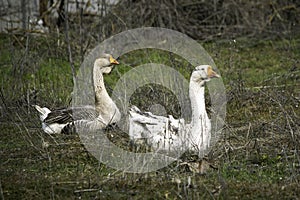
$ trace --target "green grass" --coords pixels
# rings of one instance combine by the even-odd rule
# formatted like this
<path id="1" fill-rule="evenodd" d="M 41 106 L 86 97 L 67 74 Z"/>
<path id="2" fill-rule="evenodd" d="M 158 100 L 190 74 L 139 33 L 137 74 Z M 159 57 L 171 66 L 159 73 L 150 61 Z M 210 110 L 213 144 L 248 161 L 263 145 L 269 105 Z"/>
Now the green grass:
<path id="1" fill-rule="evenodd" d="M 266 80 L 271 80 L 280 75 L 284 75 L 294 68 L 299 67 L 297 60 L 299 60 L 299 38 L 291 41 L 284 40 L 282 41 L 258 41 L 254 42 L 241 39 L 242 40 L 237 39 L 236 42 L 229 41 L 220 43 L 204 44 L 204 46 L 215 60 L 219 69 L 227 76 L 223 76 L 225 83 L 229 83 L 231 78 L 236 78 L 237 73 L 242 73 L 240 78 L 243 80 L 248 87 L 262 86 Z M 278 81 L 286 81 L 285 79 L 284 79 Z"/>
<path id="2" fill-rule="evenodd" d="M 235 43 L 229 40 L 210 42 L 203 45 L 213 58 L 222 76 L 227 94 L 227 113 L 226 124 L 222 135 L 207 157 L 211 165 L 204 175 L 190 171 L 189 167 L 175 163 L 157 171 L 146 174 L 130 174 L 112 169 L 99 162 L 85 149 L 77 135 L 61 135 L 49 136 L 41 131 L 38 116 L 29 104 L 38 103 L 52 107 L 59 107 L 68 105 L 73 87 L 71 69 L 63 45 L 55 51 L 49 47 L 57 45 L 55 40 L 36 37 L 29 38 L 32 44 L 25 57 L 23 45 L 27 42 L 25 38 L 17 40 L 8 36 L 1 36 L 0 42 L 2 46 L 0 58 L 1 67 L 0 72 L 1 82 L 0 127 L 1 131 L 0 150 L 0 196 L 6 199 L 148 199 L 279 199 L 299 199 L 300 164 L 299 159 L 300 119 L 299 98 L 300 93 L 299 77 L 300 43 L 299 39 L 266 41 L 258 41 L 239 38 Z M 192 68 L 183 60 L 166 52 L 153 50 L 145 50 L 128 53 L 119 58 L 121 64 L 114 69 L 111 74 L 104 77 L 107 87 L 112 89 L 123 74 L 134 67 L 144 63 L 155 62 L 171 66 L 184 74 L 188 79 Z M 155 98 L 161 104 L 160 96 L 165 98 L 168 114 L 178 107 L 170 108 L 174 101 L 162 87 L 151 88 L 146 86 L 138 90 L 132 100 L 147 108 L 146 104 Z M 80 65 L 75 53 L 75 63 L 77 70 Z M 140 97 L 148 94 L 149 99 Z M 187 157 L 182 160 L 192 160 Z M 14 68 L 18 62 L 18 68 Z"/>

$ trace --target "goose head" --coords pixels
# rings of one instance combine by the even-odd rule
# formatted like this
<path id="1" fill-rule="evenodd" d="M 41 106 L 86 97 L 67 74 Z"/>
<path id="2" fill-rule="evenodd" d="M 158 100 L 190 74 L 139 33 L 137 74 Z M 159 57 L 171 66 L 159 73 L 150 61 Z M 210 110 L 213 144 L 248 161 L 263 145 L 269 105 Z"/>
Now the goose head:
<path id="1" fill-rule="evenodd" d="M 95 60 L 94 67 L 96 67 L 100 68 L 100 69 L 103 74 L 107 74 L 110 73 L 114 65 L 120 64 L 119 63 L 115 58 L 114 59 L 112 55 L 108 54 L 104 54 L 106 53 L 102 54 L 99 58 Z"/>
<path id="2" fill-rule="evenodd" d="M 191 76 L 191 81 L 193 81 L 199 83 L 201 85 L 202 85 L 206 82 L 210 81 L 212 77 L 213 78 L 217 78 L 221 77 L 214 71 L 210 65 L 201 65 L 196 67 Z"/>

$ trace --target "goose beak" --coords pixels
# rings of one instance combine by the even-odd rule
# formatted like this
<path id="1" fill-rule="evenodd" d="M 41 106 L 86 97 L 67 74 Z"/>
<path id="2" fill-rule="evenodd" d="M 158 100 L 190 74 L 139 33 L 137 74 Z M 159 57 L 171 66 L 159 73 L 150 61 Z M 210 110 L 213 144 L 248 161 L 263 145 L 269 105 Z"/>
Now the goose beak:
<path id="1" fill-rule="evenodd" d="M 221 76 L 218 74 L 214 71 L 213 70 L 211 66 L 209 66 L 207 70 L 207 74 L 209 78 L 218 78 Z"/>
<path id="2" fill-rule="evenodd" d="M 111 56 L 110 57 L 109 59 L 111 64 L 117 64 L 115 65 L 119 64 L 119 62 Z"/>

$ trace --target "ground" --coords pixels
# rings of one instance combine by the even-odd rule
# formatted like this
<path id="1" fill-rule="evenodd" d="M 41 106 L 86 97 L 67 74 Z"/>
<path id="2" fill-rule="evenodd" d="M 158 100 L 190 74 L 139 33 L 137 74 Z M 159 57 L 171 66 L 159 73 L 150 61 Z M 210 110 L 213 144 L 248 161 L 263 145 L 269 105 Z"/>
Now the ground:
<path id="1" fill-rule="evenodd" d="M 83 146 L 78 135 L 47 135 L 41 131 L 39 119 L 31 104 L 37 103 L 52 108 L 66 106 L 71 100 L 70 94 L 73 88 L 71 70 L 64 47 L 44 37 L 34 36 L 29 37 L 1 35 L 0 73 L 1 87 L 0 128 L 1 132 L 0 151 L 0 196 L 5 199 L 152 199 L 299 199 L 300 163 L 299 145 L 300 133 L 300 86 L 299 82 L 300 72 L 300 40 L 296 38 L 290 39 L 259 40 L 244 38 L 232 40 L 213 41 L 201 44 L 213 58 L 224 82 L 227 96 L 227 113 L 225 126 L 219 139 L 205 159 L 206 168 L 203 172 L 177 161 L 158 171 L 145 174 L 132 174 L 112 169 L 99 162 Z M 188 67 L 180 67 L 178 59 L 170 59 L 169 54 L 159 51 L 147 50 L 140 52 L 134 52 L 118 59 L 124 66 L 113 71 L 111 75 L 104 77 L 107 87 L 112 88 L 122 73 L 129 68 L 149 60 L 142 58 L 150 55 L 151 61 L 155 60 L 172 66 L 188 77 L 192 68 Z M 138 91 L 132 101 L 142 107 L 150 101 L 146 97 L 142 99 L 140 93 L 149 94 L 150 100 L 157 98 L 150 87 L 144 87 L 144 92 Z M 172 115 L 178 115 L 176 106 L 170 107 L 174 102 L 170 97 L 165 103 Z M 81 60 L 75 60 L 75 66 L 78 70 Z M 183 156 L 182 160 L 192 161 Z M 164 91 L 158 88 L 159 94 Z M 55 50 L 53 44 L 57 45 Z"/>

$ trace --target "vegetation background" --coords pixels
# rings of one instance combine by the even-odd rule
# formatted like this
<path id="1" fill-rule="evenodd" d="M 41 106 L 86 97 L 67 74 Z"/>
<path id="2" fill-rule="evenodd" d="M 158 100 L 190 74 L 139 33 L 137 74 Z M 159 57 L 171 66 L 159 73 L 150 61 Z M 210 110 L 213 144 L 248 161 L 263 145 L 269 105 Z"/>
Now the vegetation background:
<path id="1" fill-rule="evenodd" d="M 238 199 L 300 199 L 300 163 L 300 88 L 299 80 L 300 74 L 300 9 L 300 2 L 296 0 L 248 0 L 162 0 L 84 1 L 42 0 L 36 1 L 39 10 L 33 10 L 28 0 L 17 1 L 1 0 L 0 69 L 1 84 L 0 89 L 0 199 Z M 227 92 L 227 116 L 223 134 L 218 142 L 204 159 L 198 160 L 188 155 L 184 155 L 181 162 L 175 163 L 156 172 L 145 174 L 130 174 L 108 168 L 90 155 L 81 143 L 78 135 L 48 135 L 41 132 L 39 119 L 32 105 L 37 104 L 53 108 L 69 106 L 73 87 L 73 79 L 86 54 L 103 40 L 117 33 L 135 28 L 149 26 L 170 28 L 186 34 L 200 43 L 213 58 L 222 76 Z M 122 65 L 105 78 L 106 85 L 110 92 L 118 79 L 125 71 L 140 64 L 154 61 L 174 67 L 188 77 L 193 67 L 182 66 L 183 61 L 166 52 L 147 50 L 132 52 L 119 58 Z M 164 89 L 145 85 L 131 100 L 147 111 L 153 100 L 166 106 L 167 112 L 176 115 L 178 111 L 174 101 Z M 125 146 L 129 139 L 111 130 L 108 134 L 113 141 L 124 140 Z M 39 25 L 39 19 L 43 20 L 43 25 Z"/>

